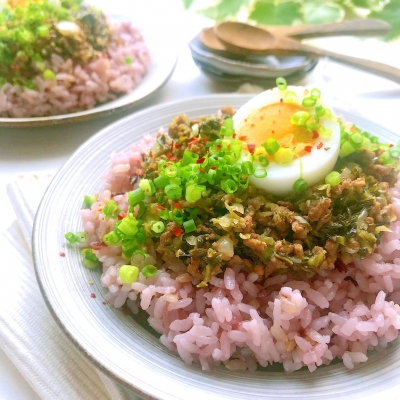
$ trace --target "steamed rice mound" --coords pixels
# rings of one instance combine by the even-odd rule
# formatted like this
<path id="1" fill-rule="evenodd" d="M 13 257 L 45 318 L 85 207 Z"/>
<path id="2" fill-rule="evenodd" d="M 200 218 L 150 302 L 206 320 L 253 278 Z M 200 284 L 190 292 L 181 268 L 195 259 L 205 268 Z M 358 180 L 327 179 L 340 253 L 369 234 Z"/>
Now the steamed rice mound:
<path id="1" fill-rule="evenodd" d="M 259 365 L 264 366 L 274 363 L 281 363 L 286 371 L 292 372 L 305 366 L 312 372 L 319 366 L 328 364 L 335 358 L 340 358 L 346 367 L 351 369 L 368 359 L 367 353 L 373 349 L 383 349 L 397 338 L 400 324 L 400 222 L 393 222 L 390 227 L 391 232 L 385 232 L 376 251 L 363 259 L 356 259 L 354 263 L 329 271 L 319 270 L 311 281 L 293 280 L 284 275 L 277 275 L 267 279 L 261 284 L 257 282 L 258 274 L 244 272 L 239 259 L 228 267 L 220 277 L 213 276 L 207 286 L 199 289 L 192 285 L 191 275 L 174 272 L 174 265 L 156 265 L 160 268 L 156 275 L 147 278 L 140 274 L 138 281 L 130 285 L 121 283 L 117 268 L 127 262 L 119 256 L 118 248 L 111 246 L 98 246 L 97 254 L 103 267 L 102 284 L 108 291 L 105 299 L 117 309 L 126 303 L 135 314 L 141 308 L 149 314 L 148 323 L 161 335 L 160 340 L 166 347 L 175 352 L 187 363 L 198 362 L 205 371 L 222 362 L 230 370 L 255 370 Z M 149 150 L 155 139 L 149 135 L 140 143 L 133 146 L 128 153 L 113 155 L 111 169 L 104 177 L 105 183 L 98 195 L 98 201 L 89 209 L 80 211 L 85 231 L 89 234 L 83 248 L 96 241 L 112 228 L 114 221 L 105 219 L 100 210 L 101 206 L 111 198 L 111 193 L 131 190 L 130 178 L 141 166 L 143 150 Z M 400 178 L 391 190 L 395 212 L 400 219 Z M 128 205 L 124 195 L 117 195 L 112 198 L 124 212 Z M 145 262 L 156 264 L 156 253 L 154 248 L 149 250 L 150 259 Z"/>
<path id="2" fill-rule="evenodd" d="M 9 83 L 4 84 L 0 89 L 0 117 L 13 117 L 18 118 L 46 116 L 63 114 L 90 109 L 99 104 L 116 99 L 119 95 L 130 92 L 137 87 L 147 73 L 151 63 L 150 53 L 139 30 L 127 22 L 110 23 L 112 31 L 112 40 L 105 51 L 87 64 L 81 64 L 54 54 L 44 64 L 46 69 L 52 70 L 55 74 L 55 80 L 44 80 L 40 74 L 32 80 L 37 86 L 37 90 L 29 89 Z M 125 62 L 129 58 L 130 63 Z"/>

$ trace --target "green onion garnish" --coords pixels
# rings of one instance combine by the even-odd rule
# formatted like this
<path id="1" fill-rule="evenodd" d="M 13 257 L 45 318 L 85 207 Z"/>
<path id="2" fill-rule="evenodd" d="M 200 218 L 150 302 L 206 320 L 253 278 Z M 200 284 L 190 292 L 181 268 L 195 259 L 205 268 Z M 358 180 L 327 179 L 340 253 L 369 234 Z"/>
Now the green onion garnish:
<path id="1" fill-rule="evenodd" d="M 38 36 L 43 37 L 47 37 L 49 35 L 50 29 L 49 25 L 42 25 L 37 28 L 37 32 Z"/>
<path id="2" fill-rule="evenodd" d="M 169 184 L 164 189 L 168 199 L 171 200 L 178 200 L 182 195 L 182 188 L 176 184 Z"/>
<path id="3" fill-rule="evenodd" d="M 316 100 L 314 98 L 310 97 L 305 97 L 302 102 L 302 105 L 305 107 L 314 107 L 316 103 Z"/>
<path id="4" fill-rule="evenodd" d="M 269 165 L 269 161 L 267 157 L 265 155 L 261 154 L 260 156 L 259 154 L 258 160 L 261 165 L 261 166 L 266 167 Z"/>
<path id="5" fill-rule="evenodd" d="M 119 276 L 121 280 L 124 284 L 131 284 L 138 280 L 139 269 L 135 266 L 129 265 L 122 265 L 119 270 Z"/>
<path id="6" fill-rule="evenodd" d="M 293 160 L 294 156 L 294 154 L 292 150 L 288 148 L 283 148 L 281 147 L 274 155 L 274 161 L 279 164 L 285 164 L 289 163 Z"/>
<path id="7" fill-rule="evenodd" d="M 102 240 L 106 245 L 111 246 L 115 245 L 119 243 L 121 239 L 115 231 L 110 231 L 110 232 L 104 235 L 102 239 Z"/>
<path id="8" fill-rule="evenodd" d="M 153 224 L 151 229 L 156 233 L 161 233 L 165 230 L 165 226 L 163 222 L 161 221 L 160 221 L 153 223 Z"/>
<path id="9" fill-rule="evenodd" d="M 86 195 L 84 197 L 83 204 L 85 208 L 89 208 L 93 205 L 92 204 L 96 202 L 97 200 L 96 196 Z"/>
<path id="10" fill-rule="evenodd" d="M 321 105 L 316 105 L 314 109 L 315 115 L 319 117 L 323 116 L 325 112 L 325 110 L 323 106 Z"/>
<path id="11" fill-rule="evenodd" d="M 273 155 L 274 154 L 279 150 L 280 146 L 280 145 L 276 139 L 272 138 L 268 138 L 263 144 L 263 146 L 269 155 Z"/>
<path id="12" fill-rule="evenodd" d="M 144 276 L 146 277 L 150 277 L 154 276 L 157 272 L 158 271 L 156 267 L 155 266 L 150 264 L 151 265 L 145 265 L 147 266 L 143 267 L 142 271 L 141 271 Z"/>
<path id="13" fill-rule="evenodd" d="M 341 181 L 341 177 L 339 172 L 335 171 L 331 171 L 325 178 L 325 183 L 331 185 L 331 186 L 335 186 L 339 185 Z"/>
<path id="14" fill-rule="evenodd" d="M 153 180 L 153 184 L 154 183 L 156 187 L 161 189 L 168 185 L 169 183 L 169 179 L 165 178 L 161 176 L 159 176 Z"/>
<path id="15" fill-rule="evenodd" d="M 70 244 L 79 243 L 84 243 L 87 237 L 87 233 L 85 232 L 78 232 L 75 234 L 71 232 L 69 232 L 65 234 L 65 238 L 68 240 Z"/>
<path id="16" fill-rule="evenodd" d="M 316 100 L 320 98 L 321 93 L 319 89 L 315 88 L 313 88 L 310 93 L 311 97 L 312 98 Z"/>
<path id="17" fill-rule="evenodd" d="M 113 200 L 109 200 L 104 206 L 102 211 L 106 219 L 106 220 L 119 218 L 118 217 L 119 212 L 120 214 L 120 209 Z"/>
<path id="18" fill-rule="evenodd" d="M 308 188 L 308 184 L 304 179 L 300 178 L 294 182 L 293 186 L 293 190 L 297 193 L 301 193 L 307 190 Z"/>
<path id="19" fill-rule="evenodd" d="M 193 184 L 189 184 L 186 188 L 185 198 L 188 202 L 193 203 L 197 201 L 202 197 L 202 193 L 206 190 L 206 186 L 202 185 Z"/>
<path id="20" fill-rule="evenodd" d="M 234 193 L 237 189 L 238 188 L 237 185 L 233 179 L 226 179 L 221 181 L 221 189 L 225 191 L 226 193 L 231 194 L 229 193 Z"/>
<path id="21" fill-rule="evenodd" d="M 297 94 L 295 92 L 291 91 L 286 91 L 284 95 L 283 100 L 285 103 L 297 103 L 298 99 Z"/>
<path id="22" fill-rule="evenodd" d="M 121 220 L 117 227 L 117 234 L 119 234 L 125 238 L 132 238 L 135 236 L 138 231 L 138 223 L 132 213 L 130 213 L 130 214 Z"/>
<path id="23" fill-rule="evenodd" d="M 287 89 L 287 84 L 286 80 L 282 77 L 278 77 L 277 79 L 276 77 L 276 85 L 278 88 L 278 89 L 282 91 Z"/>
<path id="24" fill-rule="evenodd" d="M 97 256 L 94 254 L 92 249 L 90 248 L 86 248 L 81 251 L 81 253 L 84 257 L 83 261 L 82 259 L 82 263 L 86 268 L 90 269 L 94 269 L 98 267 L 99 266 L 99 262 Z"/>
<path id="25" fill-rule="evenodd" d="M 197 230 L 197 228 L 195 223 L 193 219 L 190 219 L 190 220 L 183 222 L 183 227 L 185 231 L 185 233 L 189 233 Z"/>
<path id="26" fill-rule="evenodd" d="M 146 196 L 150 196 L 155 193 L 156 190 L 153 181 L 148 179 L 141 179 L 140 184 L 139 182 L 139 187 L 143 192 Z"/>
<path id="27" fill-rule="evenodd" d="M 52 70 L 48 69 L 47 69 L 43 71 L 42 76 L 44 80 L 55 80 L 55 74 Z"/>
<path id="28" fill-rule="evenodd" d="M 253 177 L 259 178 L 263 178 L 267 176 L 267 170 L 266 172 L 265 168 L 261 167 L 256 167 L 256 168 L 253 175 L 255 176 Z"/>
<path id="29" fill-rule="evenodd" d="M 133 60 L 132 61 L 132 57 L 128 56 L 126 57 L 125 58 L 125 64 L 127 65 L 131 65 Z"/>
<path id="30" fill-rule="evenodd" d="M 292 115 L 291 119 L 291 123 L 297 125 L 304 126 L 311 115 L 309 112 L 305 111 L 298 111 Z"/>
<path id="31" fill-rule="evenodd" d="M 137 204 L 141 202 L 145 199 L 145 195 L 142 189 L 140 188 L 138 188 L 128 193 L 128 202 L 131 207 L 133 207 L 137 205 Z"/>

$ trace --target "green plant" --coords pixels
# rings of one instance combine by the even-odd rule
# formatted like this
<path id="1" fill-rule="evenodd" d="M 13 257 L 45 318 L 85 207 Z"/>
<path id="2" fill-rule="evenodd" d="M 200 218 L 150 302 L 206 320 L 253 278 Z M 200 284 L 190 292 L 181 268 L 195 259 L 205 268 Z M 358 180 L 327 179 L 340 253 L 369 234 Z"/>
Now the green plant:
<path id="1" fill-rule="evenodd" d="M 182 0 L 184 5 L 185 9 L 193 9 L 198 13 L 211 19 L 217 21 L 228 19 L 246 21 L 264 25 L 282 25 L 319 24 L 340 21 L 344 19 L 365 18 L 379 18 L 388 22 L 393 27 L 390 33 L 385 39 L 392 40 L 400 37 L 400 0 L 332 0 L 328 1 L 318 0 L 213 0 L 209 6 L 201 8 L 205 0 Z"/>

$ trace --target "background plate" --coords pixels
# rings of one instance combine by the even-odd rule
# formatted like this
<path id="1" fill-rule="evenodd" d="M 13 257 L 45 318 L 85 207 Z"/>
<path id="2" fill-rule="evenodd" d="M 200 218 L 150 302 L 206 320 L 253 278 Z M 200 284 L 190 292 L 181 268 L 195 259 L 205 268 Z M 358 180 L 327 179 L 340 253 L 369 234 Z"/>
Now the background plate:
<path id="1" fill-rule="evenodd" d="M 159 30 L 155 29 L 142 29 L 140 22 L 133 19 L 116 15 L 112 15 L 112 19 L 117 20 L 127 20 L 142 31 L 146 45 L 148 46 L 152 58 L 152 62 L 149 71 L 139 85 L 130 92 L 121 96 L 116 99 L 87 110 L 67 114 L 44 117 L 18 118 L 4 118 L 0 117 L 0 127 L 28 127 L 53 125 L 62 123 L 84 121 L 96 117 L 109 115 L 115 112 L 129 109 L 139 104 L 163 86 L 168 80 L 174 70 L 177 59 L 177 53 L 176 46 L 172 45 L 168 33 L 164 31 L 161 36 Z"/>
<path id="2" fill-rule="evenodd" d="M 290 374 L 279 372 L 231 372 L 222 367 L 206 373 L 197 365 L 188 366 L 176 355 L 167 350 L 140 322 L 118 310 L 102 304 L 105 291 L 100 284 L 100 271 L 90 271 L 81 266 L 78 248 L 65 245 L 64 234 L 69 231 L 81 231 L 82 227 L 77 213 L 85 194 L 95 193 L 101 185 L 101 177 L 110 166 L 109 153 L 129 150 L 131 143 L 137 141 L 146 133 L 154 133 L 162 126 L 166 126 L 176 114 L 185 113 L 192 118 L 215 113 L 221 106 L 230 105 L 237 108 L 252 96 L 225 94 L 194 98 L 150 108 L 131 115 L 107 127 L 94 136 L 78 149 L 56 175 L 43 198 L 36 217 L 33 235 L 33 253 L 37 277 L 44 297 L 51 312 L 64 331 L 85 355 L 110 376 L 132 388 L 143 396 L 162 399 L 279 399 L 283 400 L 304 399 L 332 400 L 343 399 L 376 399 L 378 395 L 386 399 L 397 399 L 400 388 L 400 350 L 399 341 L 395 341 L 389 350 L 370 354 L 369 361 L 352 370 L 347 370 L 341 363 L 319 368 L 313 373 L 303 370 Z M 338 114 L 390 142 L 397 140 L 396 135 L 372 123 L 337 109 Z M 64 251 L 67 257 L 60 257 L 59 251 Z M 90 298 L 90 293 L 96 293 L 96 299 Z"/>

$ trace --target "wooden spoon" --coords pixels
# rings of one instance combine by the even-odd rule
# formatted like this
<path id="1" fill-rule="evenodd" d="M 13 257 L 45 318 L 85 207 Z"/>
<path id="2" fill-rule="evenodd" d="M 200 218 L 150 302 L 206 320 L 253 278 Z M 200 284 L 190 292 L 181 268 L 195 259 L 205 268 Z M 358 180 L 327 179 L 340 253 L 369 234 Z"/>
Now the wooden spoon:
<path id="1" fill-rule="evenodd" d="M 372 36 L 384 35 L 390 32 L 391 26 L 385 21 L 377 19 L 358 19 L 356 20 L 346 20 L 341 22 L 326 24 L 307 26 L 259 26 L 263 29 L 284 36 L 294 36 L 298 38 L 322 37 L 329 36 L 345 35 Z M 200 39 L 205 46 L 213 50 L 222 51 L 227 51 L 226 47 L 220 42 L 214 32 L 214 28 L 204 28 L 200 34 Z M 233 22 L 224 22 L 218 25 L 230 24 L 232 26 L 237 25 L 239 30 L 242 24 Z"/>
<path id="2" fill-rule="evenodd" d="M 374 73 L 383 77 L 400 83 L 400 69 L 381 63 L 373 61 L 349 56 L 307 45 L 289 37 L 281 36 L 251 25 L 226 22 L 214 27 L 214 31 L 217 37 L 230 52 L 238 54 L 247 55 L 289 54 L 298 53 L 313 55 L 320 57 L 328 57 L 336 61 L 340 62 Z"/>

